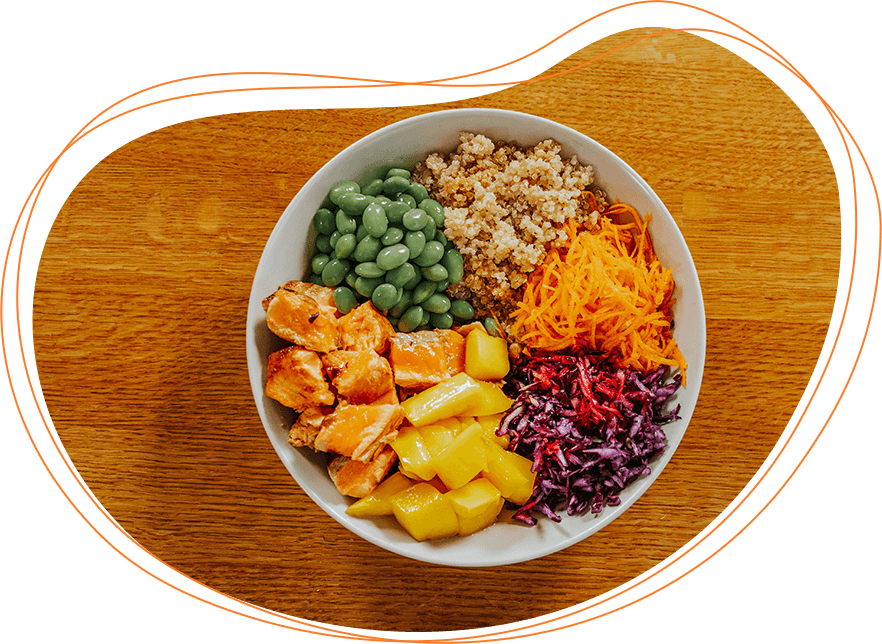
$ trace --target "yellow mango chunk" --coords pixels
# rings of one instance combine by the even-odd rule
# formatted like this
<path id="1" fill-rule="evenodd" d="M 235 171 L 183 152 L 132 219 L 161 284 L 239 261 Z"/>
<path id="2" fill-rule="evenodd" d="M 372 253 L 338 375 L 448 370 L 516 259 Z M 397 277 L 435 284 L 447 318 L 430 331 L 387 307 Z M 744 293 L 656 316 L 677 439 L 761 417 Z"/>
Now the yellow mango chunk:
<path id="1" fill-rule="evenodd" d="M 444 449 L 452 442 L 456 435 L 454 431 L 447 426 L 439 424 L 434 424 L 417 428 L 430 454 L 434 457 Z"/>
<path id="2" fill-rule="evenodd" d="M 495 431 L 498 429 L 504 414 L 499 413 L 491 415 L 478 417 L 476 421 L 481 425 L 485 432 L 485 436 L 490 440 L 498 444 L 505 449 L 508 448 L 510 441 L 509 435 L 497 436 Z"/>
<path id="3" fill-rule="evenodd" d="M 456 416 L 479 404 L 483 391 L 479 383 L 465 372 L 461 372 L 450 378 L 419 393 L 403 401 L 401 405 L 406 417 L 412 425 L 417 427 L 436 423 L 440 420 Z"/>
<path id="4" fill-rule="evenodd" d="M 431 463 L 432 456 L 420 433 L 415 427 L 403 427 L 390 445 L 399 457 L 399 470 L 410 478 L 416 478 L 426 481 L 431 479 L 436 475 Z"/>
<path id="5" fill-rule="evenodd" d="M 491 336 L 482 328 L 474 328 L 468 335 L 466 339 L 465 356 L 465 373 L 479 380 L 499 380 L 505 378 L 510 368 L 507 342 L 501 338 Z"/>
<path id="6" fill-rule="evenodd" d="M 446 538 L 458 534 L 459 524 L 457 516 L 449 500 L 433 486 L 428 483 L 418 483 L 392 496 L 390 500 L 394 516 L 401 526 L 417 541 Z"/>
<path id="7" fill-rule="evenodd" d="M 486 464 L 486 442 L 484 436 L 484 432 L 479 423 L 475 423 L 465 429 L 441 452 L 432 459 L 433 468 L 441 480 L 450 490 L 462 487 L 483 471 Z"/>
<path id="8" fill-rule="evenodd" d="M 438 425 L 446 428 L 450 430 L 454 436 L 460 433 L 462 429 L 462 424 L 458 417 L 452 417 L 448 418 L 442 419 L 433 423 L 433 425 Z"/>
<path id="9" fill-rule="evenodd" d="M 507 411 L 513 403 L 502 391 L 501 387 L 491 382 L 483 381 L 478 381 L 482 391 L 482 396 L 480 402 L 474 407 L 467 411 L 474 416 L 484 416 L 496 414 Z"/>
<path id="10" fill-rule="evenodd" d="M 532 461 L 506 449 L 483 437 L 486 447 L 486 463 L 483 473 L 486 478 L 490 480 L 500 492 L 504 498 L 517 504 L 522 505 L 526 503 L 532 494 L 535 478 L 535 473 L 531 472 Z"/>
<path id="11" fill-rule="evenodd" d="M 504 501 L 499 491 L 488 479 L 479 478 L 470 482 L 461 488 L 449 491 L 445 495 L 450 501 L 458 517 L 460 536 L 466 536 L 492 525 L 496 520 L 503 506 Z"/>
<path id="12" fill-rule="evenodd" d="M 411 483 L 409 479 L 399 472 L 395 472 L 379 484 L 377 488 L 369 495 L 360 499 L 349 506 L 345 512 L 351 516 L 361 518 L 385 516 L 393 514 L 390 497 L 410 487 Z"/>

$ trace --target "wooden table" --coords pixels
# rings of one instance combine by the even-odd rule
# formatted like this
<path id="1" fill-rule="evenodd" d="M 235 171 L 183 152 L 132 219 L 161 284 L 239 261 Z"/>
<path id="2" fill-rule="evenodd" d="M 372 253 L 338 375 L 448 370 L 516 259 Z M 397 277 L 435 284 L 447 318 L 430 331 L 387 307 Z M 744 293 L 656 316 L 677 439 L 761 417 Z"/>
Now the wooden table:
<path id="1" fill-rule="evenodd" d="M 744 487 L 777 441 L 808 382 L 829 324 L 837 281 L 840 236 L 837 186 L 828 157 L 816 133 L 798 109 L 771 81 L 731 52 L 683 32 L 640 42 L 565 75 L 454 104 L 384 109 L 289 111 L 237 114 L 183 123 L 149 134 L 117 150 L 92 170 L 68 199 L 52 229 L 38 272 L 34 316 L 35 348 L 43 391 L 57 431 L 84 480 L 115 519 L 146 548 L 173 567 L 219 591 L 290 615 L 351 627 L 415 631 L 490 626 L 538 616 L 586 601 L 649 570 L 702 530 Z M 530 563 L 485 569 L 457 569 L 419 563 L 379 549 L 342 528 L 311 501 L 283 468 L 259 422 L 247 377 L 244 340 L 246 308 L 253 272 L 275 221 L 302 185 L 334 154 L 377 128 L 418 113 L 459 106 L 518 109 L 552 119 L 586 133 L 621 156 L 654 187 L 677 221 L 692 251 L 700 277 L 707 311 L 708 355 L 697 411 L 674 458 L 648 492 L 616 522 L 578 545 Z M 560 71 L 654 30 L 642 29 L 616 35 L 586 48 L 551 70 Z"/>

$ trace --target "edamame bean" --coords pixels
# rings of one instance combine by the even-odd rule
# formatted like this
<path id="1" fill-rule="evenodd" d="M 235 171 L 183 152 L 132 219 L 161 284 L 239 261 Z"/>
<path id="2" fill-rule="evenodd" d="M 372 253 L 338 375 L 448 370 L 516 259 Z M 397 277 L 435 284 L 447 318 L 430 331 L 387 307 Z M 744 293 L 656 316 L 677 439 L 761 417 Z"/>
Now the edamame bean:
<path id="1" fill-rule="evenodd" d="M 355 233 L 357 242 L 359 242 L 363 239 L 369 234 L 364 224 L 359 224 Z"/>
<path id="2" fill-rule="evenodd" d="M 424 267 L 420 270 L 424 278 L 433 282 L 438 282 L 447 279 L 448 275 L 447 269 L 442 264 L 433 264 L 433 265 Z"/>
<path id="3" fill-rule="evenodd" d="M 329 254 L 333 249 L 330 243 L 330 235 L 318 235 L 316 242 L 316 248 L 320 253 Z"/>
<path id="4" fill-rule="evenodd" d="M 501 337 L 501 333 L 498 324 L 495 319 L 491 317 L 487 317 L 483 322 L 483 326 L 489 335 L 495 337 Z"/>
<path id="5" fill-rule="evenodd" d="M 406 284 L 410 282 L 414 277 L 418 275 L 416 268 L 408 260 L 398 267 L 391 270 L 386 273 L 386 281 L 398 288 L 404 288 Z"/>
<path id="6" fill-rule="evenodd" d="M 344 282 L 352 289 L 354 289 L 357 280 L 359 276 L 355 272 L 354 270 L 351 270 L 346 274 Z"/>
<path id="7" fill-rule="evenodd" d="M 396 197 L 410 186 L 410 182 L 408 178 L 395 175 L 385 178 L 383 185 L 383 192 L 386 196 L 394 198 Z"/>
<path id="8" fill-rule="evenodd" d="M 426 301 L 435 291 L 435 282 L 424 280 L 417 285 L 413 290 L 413 295 L 412 299 L 414 304 L 420 304 Z"/>
<path id="9" fill-rule="evenodd" d="M 354 269 L 355 272 L 358 276 L 370 278 L 382 277 L 387 273 L 374 262 L 363 262 L 356 265 Z"/>
<path id="10" fill-rule="evenodd" d="M 415 305 L 408 308 L 400 318 L 398 327 L 401 332 L 410 332 L 416 329 L 422 322 L 424 310 L 419 305 Z"/>
<path id="11" fill-rule="evenodd" d="M 381 239 L 381 241 L 384 246 L 389 246 L 401 242 L 404 237 L 404 232 L 399 227 L 389 227 Z"/>
<path id="12" fill-rule="evenodd" d="M 331 190 L 329 194 L 330 201 L 334 204 L 339 206 L 339 200 L 342 195 L 349 192 L 360 192 L 361 190 L 360 185 L 353 181 L 343 181 L 334 186 Z"/>
<path id="13" fill-rule="evenodd" d="M 451 304 L 450 300 L 446 295 L 436 292 L 435 292 L 422 303 L 423 308 L 431 313 L 446 313 L 450 308 Z"/>
<path id="14" fill-rule="evenodd" d="M 398 196 L 397 201 L 403 203 L 407 204 L 411 208 L 416 208 L 417 204 L 416 200 L 410 195 L 406 193 L 403 193 Z"/>
<path id="15" fill-rule="evenodd" d="M 404 245 L 410 250 L 410 259 L 416 259 L 422 252 L 426 245 L 426 237 L 422 231 L 409 231 L 404 236 Z"/>
<path id="16" fill-rule="evenodd" d="M 394 307 L 400 299 L 403 291 L 388 283 L 384 283 L 377 286 L 372 293 L 371 300 L 376 308 L 383 311 L 387 311 Z"/>
<path id="17" fill-rule="evenodd" d="M 383 179 L 375 179 L 367 184 L 362 190 L 363 194 L 371 196 L 377 196 L 382 193 Z"/>
<path id="18" fill-rule="evenodd" d="M 400 225 L 402 223 L 404 214 L 412 208 L 408 204 L 401 202 L 390 202 L 389 206 L 383 206 L 390 224 Z"/>
<path id="19" fill-rule="evenodd" d="M 343 194 L 339 199 L 339 206 L 348 216 L 353 217 L 361 216 L 366 207 L 373 202 L 373 198 L 367 195 L 357 192 L 349 192 Z"/>
<path id="20" fill-rule="evenodd" d="M 350 233 L 341 236 L 335 245 L 334 252 L 337 259 L 344 259 L 348 257 L 352 254 L 358 243 L 355 234 Z"/>
<path id="21" fill-rule="evenodd" d="M 370 236 L 366 236 L 358 243 L 352 255 L 353 259 L 360 262 L 365 262 L 374 261 L 382 248 L 382 243 L 378 240 Z"/>
<path id="22" fill-rule="evenodd" d="M 443 258 L 445 253 L 444 248 L 438 241 L 432 241 L 426 243 L 425 247 L 419 257 L 414 260 L 416 264 L 422 267 L 427 267 L 439 263 Z M 438 279 L 445 279 L 447 276 L 447 271 L 445 267 L 445 276 Z"/>
<path id="23" fill-rule="evenodd" d="M 343 234 L 355 233 L 357 229 L 357 223 L 354 217 L 349 216 L 349 215 L 341 209 L 336 212 L 335 218 L 337 231 Z"/>
<path id="24" fill-rule="evenodd" d="M 376 204 L 370 204 L 365 209 L 363 213 L 363 223 L 370 235 L 376 238 L 382 238 L 388 228 L 388 219 L 384 208 Z"/>
<path id="25" fill-rule="evenodd" d="M 312 283 L 316 284 L 320 286 L 325 286 L 320 275 L 315 273 L 311 273 L 306 279 L 306 281 Z"/>
<path id="26" fill-rule="evenodd" d="M 339 230 L 335 230 L 329 237 L 329 244 L 333 250 L 335 248 L 338 241 L 342 234 Z"/>
<path id="27" fill-rule="evenodd" d="M 319 253 L 314 256 L 311 261 L 311 266 L 313 273 L 320 274 L 325 265 L 331 259 L 329 255 L 323 253 Z"/>
<path id="28" fill-rule="evenodd" d="M 462 320 L 469 320 L 474 318 L 474 309 L 470 303 L 462 299 L 452 300 L 449 311 L 453 317 Z"/>
<path id="29" fill-rule="evenodd" d="M 432 199 L 424 199 L 418 203 L 418 207 L 426 212 L 435 222 L 438 228 L 444 228 L 445 219 L 444 208 L 440 203 Z"/>
<path id="30" fill-rule="evenodd" d="M 450 283 L 455 284 L 460 283 L 463 278 L 464 273 L 463 264 L 463 259 L 461 254 L 456 248 L 450 248 L 444 251 L 443 258 L 439 261 L 447 270 Z"/>
<path id="31" fill-rule="evenodd" d="M 429 197 L 427 189 L 422 185 L 416 182 L 412 182 L 409 188 L 405 192 L 413 197 L 417 203 L 421 202 Z"/>
<path id="32" fill-rule="evenodd" d="M 441 280 L 435 283 L 436 285 L 436 293 L 441 293 L 447 289 L 450 284 L 449 279 L 444 279 L 446 280 Z"/>
<path id="33" fill-rule="evenodd" d="M 411 177 L 411 172 L 404 168 L 394 167 L 387 171 L 385 177 L 388 178 L 395 176 L 403 177 L 409 181 Z"/>
<path id="34" fill-rule="evenodd" d="M 428 216 L 424 210 L 414 208 L 407 211 L 403 216 L 402 222 L 405 228 L 412 231 L 420 230 L 426 226 L 428 220 Z"/>
<path id="35" fill-rule="evenodd" d="M 430 320 L 430 312 L 424 309 L 422 319 L 420 324 L 417 330 L 421 330 L 428 329 L 428 325 Z"/>
<path id="36" fill-rule="evenodd" d="M 355 284 L 355 288 L 358 293 L 364 297 L 370 298 L 372 295 L 375 288 L 384 282 L 382 278 L 374 278 L 358 277 Z"/>
<path id="37" fill-rule="evenodd" d="M 444 232 L 439 229 L 438 228 L 433 241 L 437 241 L 443 245 L 446 251 L 450 245 L 450 243 Z"/>
<path id="38" fill-rule="evenodd" d="M 347 313 L 354 308 L 357 304 L 356 296 L 350 288 L 342 286 L 339 286 L 334 289 L 332 296 L 339 311 L 344 314 Z"/>
<path id="39" fill-rule="evenodd" d="M 350 265 L 348 261 L 344 259 L 338 259 L 334 258 L 327 262 L 324 267 L 321 274 L 322 280 L 325 286 L 332 287 L 336 287 L 342 282 L 349 271 Z"/>
<path id="40" fill-rule="evenodd" d="M 397 318 L 400 318 L 403 313 L 412 306 L 413 300 L 412 291 L 404 290 L 402 288 L 402 294 L 399 300 L 392 309 L 389 310 L 389 316 Z"/>
<path id="41" fill-rule="evenodd" d="M 436 328 L 441 329 L 448 329 L 452 327 L 453 323 L 453 318 L 451 314 L 447 312 L 438 314 L 434 313 L 430 315 L 430 324 Z"/>
<path id="42" fill-rule="evenodd" d="M 325 208 L 319 208 L 316 212 L 313 218 L 313 223 L 316 229 L 320 234 L 329 235 L 334 231 L 336 227 L 334 215 L 331 211 Z"/>
<path id="43" fill-rule="evenodd" d="M 397 244 L 384 248 L 376 255 L 376 262 L 378 266 L 384 270 L 391 270 L 399 266 L 408 261 L 409 257 L 409 250 L 404 244 Z"/>
<path id="44" fill-rule="evenodd" d="M 428 216 L 428 221 L 424 228 L 420 230 L 425 234 L 426 241 L 430 241 L 434 240 L 437 233 L 437 228 L 433 220 Z"/>
<path id="45" fill-rule="evenodd" d="M 391 200 L 384 195 L 380 194 L 374 198 L 374 203 L 386 209 L 393 203 L 396 203 Z"/>
<path id="46" fill-rule="evenodd" d="M 414 277 L 407 281 L 403 286 L 404 289 L 409 290 L 413 290 L 423 279 L 420 271 L 415 268 L 414 273 Z"/>

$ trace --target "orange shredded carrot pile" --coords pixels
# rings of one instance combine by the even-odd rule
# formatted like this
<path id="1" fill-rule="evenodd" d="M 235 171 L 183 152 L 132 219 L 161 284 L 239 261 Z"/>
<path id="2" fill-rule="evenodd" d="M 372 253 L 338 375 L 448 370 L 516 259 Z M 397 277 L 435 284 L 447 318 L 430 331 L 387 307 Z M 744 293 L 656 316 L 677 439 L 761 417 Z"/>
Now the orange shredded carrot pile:
<path id="1" fill-rule="evenodd" d="M 618 347 L 622 355 L 621 366 L 648 371 L 663 365 L 678 366 L 685 378 L 686 362 L 678 348 L 671 329 L 674 281 L 671 271 L 662 267 L 653 250 L 647 228 L 651 215 L 644 221 L 633 208 L 625 204 L 613 204 L 599 220 L 599 231 L 582 230 L 572 221 L 567 226 L 569 243 L 567 248 L 554 248 L 549 251 L 542 266 L 534 270 L 523 290 L 523 296 L 513 314 L 512 333 L 530 348 L 556 351 L 571 346 L 580 337 L 596 350 L 612 351 Z"/>

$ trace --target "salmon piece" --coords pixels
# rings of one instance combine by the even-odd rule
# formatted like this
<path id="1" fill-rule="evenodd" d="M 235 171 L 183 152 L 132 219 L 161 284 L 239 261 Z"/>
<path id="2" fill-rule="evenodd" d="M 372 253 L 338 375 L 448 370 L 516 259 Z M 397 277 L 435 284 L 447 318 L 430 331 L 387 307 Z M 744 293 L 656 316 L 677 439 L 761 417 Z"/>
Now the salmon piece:
<path id="1" fill-rule="evenodd" d="M 466 341 L 465 337 L 453 330 L 438 329 L 436 332 L 441 337 L 441 341 L 444 348 L 445 358 L 447 369 L 447 378 L 451 377 L 465 370 L 465 349 Z"/>
<path id="2" fill-rule="evenodd" d="M 457 327 L 453 330 L 465 338 L 473 330 L 479 328 L 484 330 L 484 325 L 480 322 L 472 322 L 466 325 Z"/>
<path id="3" fill-rule="evenodd" d="M 289 431 L 288 443 L 295 447 L 308 447 L 314 449 L 314 445 L 315 439 L 319 432 L 322 424 L 326 417 L 333 412 L 333 407 L 327 406 L 310 408 L 303 411 L 292 425 Z"/>
<path id="4" fill-rule="evenodd" d="M 265 298 L 262 302 L 265 311 L 278 290 L 283 290 L 310 297 L 316 301 L 320 307 L 324 308 L 336 317 L 339 317 L 339 312 L 333 299 L 333 289 L 315 284 L 310 282 L 304 282 L 296 280 L 292 280 L 279 287 L 276 292 Z"/>
<path id="5" fill-rule="evenodd" d="M 373 405 L 392 404 L 400 404 L 400 399 L 398 393 L 397 387 L 393 386 L 386 393 L 382 395 L 371 403 L 369 403 Z"/>
<path id="6" fill-rule="evenodd" d="M 389 357 L 396 384 L 406 389 L 423 389 L 447 379 L 448 365 L 445 345 L 440 334 L 436 331 L 427 330 L 409 333 L 396 333 L 391 339 Z"/>
<path id="7" fill-rule="evenodd" d="M 322 370 L 322 362 L 316 352 L 291 346 L 270 354 L 268 358 L 267 379 L 265 391 L 267 396 L 276 400 L 287 407 L 300 411 L 324 405 L 332 405 L 336 398 L 327 381 Z"/>
<path id="8" fill-rule="evenodd" d="M 386 317 L 375 308 L 371 301 L 367 301 L 340 318 L 341 340 L 341 348 L 345 350 L 359 351 L 372 350 L 379 354 L 384 354 L 389 346 L 389 341 L 395 332 L 393 327 Z"/>
<path id="9" fill-rule="evenodd" d="M 359 462 L 344 456 L 335 456 L 330 462 L 328 466 L 329 475 L 341 494 L 358 498 L 363 498 L 372 492 L 386 476 L 397 459 L 395 451 L 387 445 L 375 458 L 367 462 Z"/>
<path id="10" fill-rule="evenodd" d="M 314 442 L 316 450 L 339 454 L 361 462 L 369 461 L 397 436 L 397 430 L 404 418 L 404 413 L 400 405 L 351 405 L 342 401 L 332 414 L 326 418 Z"/>
<path id="11" fill-rule="evenodd" d="M 309 285 L 323 291 L 303 289 L 290 290 L 284 286 L 279 288 L 274 294 L 264 300 L 267 325 L 274 334 L 294 344 L 310 350 L 327 353 L 340 347 L 340 327 L 337 316 L 337 309 L 327 305 L 327 298 L 324 292 L 331 290 L 315 285 Z"/>
<path id="12" fill-rule="evenodd" d="M 372 350 L 348 351 L 343 350 L 328 353 L 322 359 L 332 383 L 340 397 L 353 404 L 365 404 L 374 402 L 394 387 L 392 370 L 387 360 Z"/>

